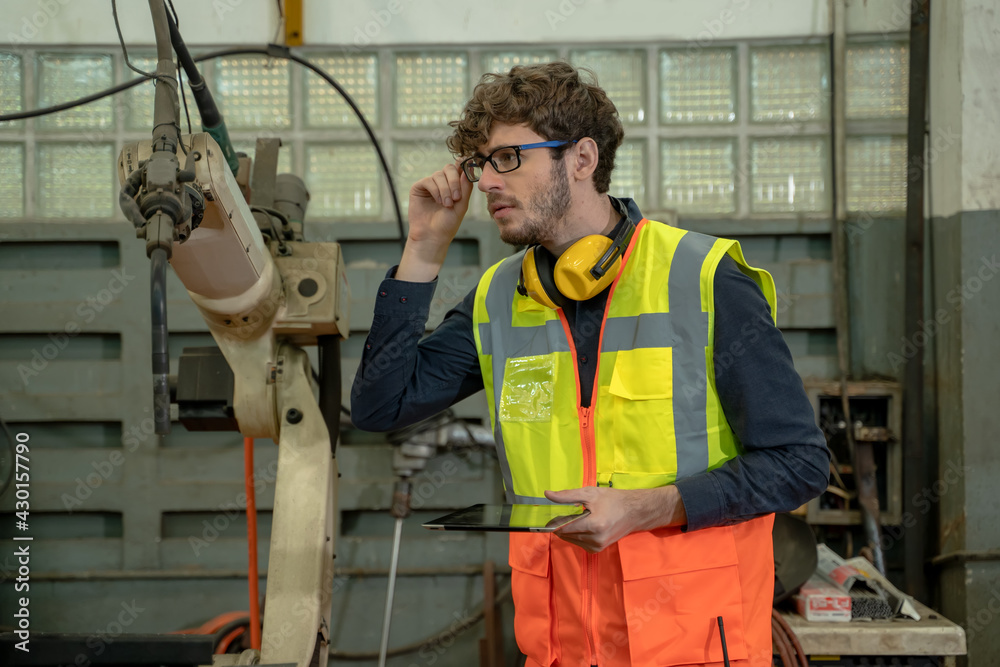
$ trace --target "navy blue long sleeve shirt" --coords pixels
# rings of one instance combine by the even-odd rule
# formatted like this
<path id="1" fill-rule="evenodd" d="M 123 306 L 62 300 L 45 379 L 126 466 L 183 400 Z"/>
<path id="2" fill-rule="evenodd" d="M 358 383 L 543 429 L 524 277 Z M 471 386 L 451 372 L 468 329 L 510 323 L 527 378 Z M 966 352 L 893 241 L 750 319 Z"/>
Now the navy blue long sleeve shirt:
<path id="1" fill-rule="evenodd" d="M 829 453 L 785 341 L 771 319 L 769 306 L 757 285 L 727 255 L 720 264 L 715 277 L 715 333 L 714 360 L 716 387 L 724 413 L 745 452 L 716 469 L 676 481 L 688 518 L 687 530 L 737 523 L 769 513 L 792 510 L 825 490 L 829 473 Z M 436 282 L 418 283 L 396 280 L 394 267 L 380 286 L 371 327 L 351 393 L 352 421 L 359 428 L 376 432 L 400 428 L 425 419 L 484 388 L 474 337 L 472 316 L 475 288 L 447 315 L 439 326 L 422 340 Z M 583 403 L 588 405 L 595 375 L 600 325 L 608 290 L 566 312 L 577 350 Z"/>

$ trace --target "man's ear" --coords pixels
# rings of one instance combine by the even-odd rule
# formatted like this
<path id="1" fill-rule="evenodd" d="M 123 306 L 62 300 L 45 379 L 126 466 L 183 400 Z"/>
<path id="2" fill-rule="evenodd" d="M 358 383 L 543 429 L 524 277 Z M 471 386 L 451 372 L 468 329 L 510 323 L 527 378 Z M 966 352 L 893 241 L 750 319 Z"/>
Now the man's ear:
<path id="1" fill-rule="evenodd" d="M 586 137 L 579 140 L 571 150 L 573 155 L 570 167 L 572 177 L 579 181 L 586 181 L 591 179 L 597 167 L 599 154 L 598 147 L 595 141 L 591 137 Z"/>

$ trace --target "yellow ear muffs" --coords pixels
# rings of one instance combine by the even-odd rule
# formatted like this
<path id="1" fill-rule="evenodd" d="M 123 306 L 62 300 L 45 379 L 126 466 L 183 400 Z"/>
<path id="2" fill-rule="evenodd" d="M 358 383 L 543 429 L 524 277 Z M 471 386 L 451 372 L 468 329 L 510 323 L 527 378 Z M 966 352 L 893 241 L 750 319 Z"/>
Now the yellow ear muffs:
<path id="1" fill-rule="evenodd" d="M 612 199 L 625 221 L 613 239 L 603 235 L 587 235 L 573 244 L 557 259 L 541 245 L 529 247 L 523 257 L 517 292 L 524 296 L 529 296 L 537 302 L 552 309 L 563 308 L 572 301 L 583 301 L 594 297 L 610 285 L 616 278 L 622 263 L 622 257 L 627 249 L 636 227 L 619 201 Z"/>
<path id="2" fill-rule="evenodd" d="M 540 304 L 553 309 L 564 307 L 568 301 L 559 291 L 553 278 L 553 266 L 555 262 L 553 256 L 543 246 L 532 246 L 526 250 L 522 262 L 520 279 L 517 291 L 524 296 L 528 296 Z"/>
<path id="3" fill-rule="evenodd" d="M 592 269 L 598 265 L 614 242 L 612 238 L 602 235 L 591 235 L 578 240 L 563 253 L 556 262 L 553 274 L 554 283 L 560 293 L 571 300 L 582 301 L 589 299 L 603 291 L 616 278 L 621 262 L 619 254 L 598 279 L 593 276 Z"/>

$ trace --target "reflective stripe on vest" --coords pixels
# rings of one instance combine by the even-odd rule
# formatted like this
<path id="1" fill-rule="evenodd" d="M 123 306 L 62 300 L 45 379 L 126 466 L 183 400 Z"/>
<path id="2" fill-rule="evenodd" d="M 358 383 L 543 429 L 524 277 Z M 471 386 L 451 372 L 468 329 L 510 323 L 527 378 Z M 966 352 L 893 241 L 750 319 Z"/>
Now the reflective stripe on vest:
<path id="1" fill-rule="evenodd" d="M 717 467 L 740 452 L 722 412 L 715 389 L 712 350 L 714 302 L 712 295 L 715 270 L 723 255 L 730 254 L 761 287 L 774 314 L 775 304 L 773 281 L 767 273 L 748 266 L 736 242 L 679 230 L 644 220 L 634 236 L 627 257 L 609 296 L 600 342 L 600 359 L 592 400 L 597 416 L 596 470 L 599 484 L 613 481 L 621 488 L 650 488 Z M 578 394 L 574 401 L 566 387 L 578 383 L 568 327 L 557 313 L 515 293 L 522 252 L 493 266 L 481 279 L 474 309 L 475 333 L 508 502 L 548 503 L 541 493 L 547 488 L 572 488 L 584 485 L 580 429 L 577 418 Z M 622 424 L 634 429 L 652 418 L 662 432 L 646 433 L 645 442 L 635 443 L 642 431 L 620 433 Z M 654 452 L 636 457 L 637 446 Z"/>

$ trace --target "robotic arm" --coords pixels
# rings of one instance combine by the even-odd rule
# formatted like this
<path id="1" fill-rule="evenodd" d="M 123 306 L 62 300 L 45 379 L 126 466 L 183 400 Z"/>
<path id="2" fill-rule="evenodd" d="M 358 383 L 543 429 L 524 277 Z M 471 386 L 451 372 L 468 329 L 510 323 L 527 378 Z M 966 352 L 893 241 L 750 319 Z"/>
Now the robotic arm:
<path id="1" fill-rule="evenodd" d="M 337 340 L 346 334 L 348 297 L 342 257 L 337 243 L 301 243 L 301 227 L 274 209 L 270 200 L 255 212 L 225 157 L 232 152 L 216 143 L 219 130 L 180 137 L 178 126 L 177 83 L 173 73 L 170 24 L 162 0 L 150 0 L 158 54 L 153 140 L 129 145 L 122 150 L 118 163 L 122 210 L 135 225 L 152 261 L 154 407 L 159 434 L 169 429 L 169 392 L 167 381 L 166 265 L 168 261 L 197 306 L 233 373 L 233 412 L 240 432 L 247 437 L 270 437 L 280 446 L 268 572 L 268 595 L 263 625 L 260 663 L 326 664 L 331 606 L 337 469 L 334 456 L 339 418 L 339 377 L 331 378 L 338 400 L 323 413 L 315 399 L 310 362 L 301 345 L 320 344 L 323 355 L 338 354 Z M 304 210 L 307 195 L 300 181 L 292 186 L 303 195 L 290 208 Z M 245 157 L 238 168 L 242 180 L 251 166 Z M 273 180 L 261 192 L 274 193 Z M 174 26 L 174 47 L 181 40 Z"/>

